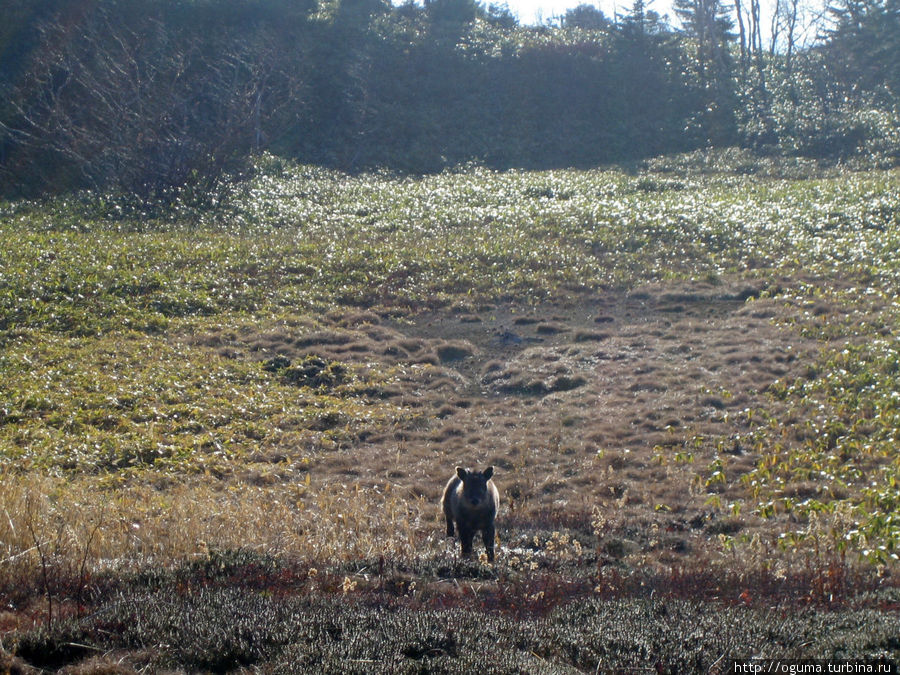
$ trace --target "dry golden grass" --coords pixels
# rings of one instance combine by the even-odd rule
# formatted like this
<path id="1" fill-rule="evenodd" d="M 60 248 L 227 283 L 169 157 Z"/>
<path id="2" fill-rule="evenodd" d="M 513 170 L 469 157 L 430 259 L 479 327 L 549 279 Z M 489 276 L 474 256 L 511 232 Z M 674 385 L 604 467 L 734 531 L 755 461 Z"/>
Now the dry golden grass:
<path id="1" fill-rule="evenodd" d="M 412 558 L 425 547 L 433 547 L 437 539 L 428 535 L 437 531 L 433 509 L 421 499 L 410 498 L 389 484 L 379 489 L 348 485 L 284 484 L 275 486 L 227 485 L 196 479 L 162 488 L 146 485 L 126 485 L 110 489 L 91 479 L 66 480 L 32 475 L 4 475 L 0 503 L 0 575 L 5 579 L 35 578 L 46 563 L 62 574 L 135 569 L 151 566 L 167 567 L 192 558 L 206 556 L 210 550 L 248 549 L 259 553 L 305 559 L 311 563 L 369 559 L 383 555 Z"/>

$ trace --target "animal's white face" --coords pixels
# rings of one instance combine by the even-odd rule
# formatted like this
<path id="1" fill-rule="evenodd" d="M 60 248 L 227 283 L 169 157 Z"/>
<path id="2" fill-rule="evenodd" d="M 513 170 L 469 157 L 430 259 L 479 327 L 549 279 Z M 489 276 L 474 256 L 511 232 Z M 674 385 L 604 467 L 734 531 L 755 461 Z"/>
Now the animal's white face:
<path id="1" fill-rule="evenodd" d="M 458 467 L 457 474 L 463 485 L 463 500 L 472 507 L 478 507 L 489 502 L 489 494 L 487 484 L 493 474 L 493 467 L 488 467 L 484 472 L 477 472 Z"/>

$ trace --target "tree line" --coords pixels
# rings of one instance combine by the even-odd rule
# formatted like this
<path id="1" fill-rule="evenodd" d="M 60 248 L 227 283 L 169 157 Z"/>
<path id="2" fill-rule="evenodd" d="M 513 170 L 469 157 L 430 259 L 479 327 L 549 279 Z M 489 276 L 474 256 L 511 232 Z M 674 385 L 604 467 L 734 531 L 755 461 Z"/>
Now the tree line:
<path id="1" fill-rule="evenodd" d="M 711 146 L 745 145 L 764 152 L 840 158 L 863 153 L 894 163 L 900 155 L 900 0 L 836 0 L 815 24 L 816 40 L 799 39 L 799 0 L 779 0 L 770 24 L 763 27 L 759 0 L 675 0 L 676 28 L 639 0 L 623 15 L 609 18 L 591 5 L 578 6 L 545 26 L 521 26 L 506 7 L 465 0 L 428 0 L 395 5 L 381 0 L 0 0 L 4 21 L 0 28 L 0 194 L 9 197 L 92 187 L 159 197 L 184 184 L 203 190 L 225 174 L 239 173 L 256 153 L 266 152 L 351 171 L 382 167 L 421 174 L 473 161 L 497 168 L 589 166 Z"/>

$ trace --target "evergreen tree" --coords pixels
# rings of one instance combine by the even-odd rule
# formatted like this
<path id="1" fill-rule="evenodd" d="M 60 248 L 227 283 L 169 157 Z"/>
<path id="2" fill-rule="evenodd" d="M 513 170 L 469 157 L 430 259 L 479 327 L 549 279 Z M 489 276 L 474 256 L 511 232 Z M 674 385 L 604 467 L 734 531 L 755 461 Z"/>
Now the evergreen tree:
<path id="1" fill-rule="evenodd" d="M 610 22 L 600 9 L 592 5 L 582 3 L 573 8 L 568 9 L 561 19 L 561 25 L 566 28 L 579 28 L 591 30 L 595 30 L 607 28 L 610 24 Z"/>
<path id="2" fill-rule="evenodd" d="M 673 8 L 682 26 L 681 30 L 686 42 L 686 51 L 690 59 L 690 73 L 697 100 L 703 106 L 695 119 L 695 131 L 702 134 L 704 142 L 713 145 L 728 145 L 736 140 L 736 127 L 734 113 L 736 106 L 736 98 L 733 84 L 734 66 L 729 47 L 734 38 L 732 21 L 728 10 L 721 0 L 674 0 Z"/>
<path id="3" fill-rule="evenodd" d="M 670 29 L 654 10 L 650 9 L 644 0 L 634 0 L 630 11 L 618 19 L 614 42 L 616 49 L 614 63 L 619 74 L 621 105 L 620 120 L 627 120 L 623 130 L 629 140 L 629 147 L 640 155 L 651 155 L 685 149 L 683 130 L 686 111 L 691 107 L 685 95 L 688 91 L 681 76 L 684 61 Z"/>
<path id="4" fill-rule="evenodd" d="M 839 0 L 828 8 L 834 25 L 827 33 L 827 42 L 824 48 L 832 65 L 832 76 L 843 84 L 851 95 L 868 94 L 878 94 L 888 103 L 896 104 L 900 96 L 900 0 Z"/>

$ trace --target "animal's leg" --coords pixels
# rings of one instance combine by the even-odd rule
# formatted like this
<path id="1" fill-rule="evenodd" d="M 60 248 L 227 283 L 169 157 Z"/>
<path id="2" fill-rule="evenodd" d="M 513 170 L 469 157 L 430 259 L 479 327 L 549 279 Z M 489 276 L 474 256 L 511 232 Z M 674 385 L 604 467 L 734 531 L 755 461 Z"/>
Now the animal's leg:
<path id="1" fill-rule="evenodd" d="M 450 537 L 454 536 L 454 516 L 451 501 L 452 499 L 450 489 L 449 483 L 442 499 L 442 508 L 447 525 L 447 536 Z"/>
<path id="2" fill-rule="evenodd" d="M 483 529 L 482 534 L 483 541 L 485 546 L 488 559 L 492 563 L 494 559 L 495 527 L 491 524 Z"/>
<path id="3" fill-rule="evenodd" d="M 458 527 L 461 546 L 462 556 L 468 558 L 472 558 L 473 542 L 475 531 L 458 523 Z"/>

